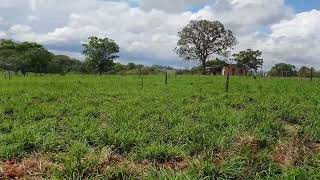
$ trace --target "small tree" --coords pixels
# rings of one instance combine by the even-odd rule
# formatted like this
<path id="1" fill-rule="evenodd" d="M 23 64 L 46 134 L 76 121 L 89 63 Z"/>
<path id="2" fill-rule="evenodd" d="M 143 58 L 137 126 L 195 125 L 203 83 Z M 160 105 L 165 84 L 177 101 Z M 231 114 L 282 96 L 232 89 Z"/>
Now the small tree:
<path id="1" fill-rule="evenodd" d="M 83 44 L 84 49 L 85 48 L 83 52 L 86 57 L 86 60 L 92 65 L 98 69 L 100 76 L 104 72 L 112 70 L 112 68 L 114 64 L 114 59 L 118 57 L 119 50 L 119 46 L 112 40 L 107 38 L 101 39 L 97 37 L 90 37 L 89 39 L 89 43 L 87 44 Z"/>
<path id="2" fill-rule="evenodd" d="M 262 54 L 262 52 L 258 50 L 254 51 L 250 49 L 245 50 L 247 51 L 241 51 L 240 53 L 236 54 L 233 55 L 235 60 L 239 66 L 244 68 L 246 74 L 251 70 L 257 73 L 258 68 L 263 66 L 263 59 L 261 58 Z"/>
<path id="3" fill-rule="evenodd" d="M 205 20 L 198 21 L 192 21 L 185 27 L 183 29 L 178 35 L 180 39 L 177 44 L 176 51 L 178 55 L 186 60 L 192 60 L 199 61 L 202 66 L 202 73 L 205 74 L 207 64 L 207 60 L 214 55 L 224 55 L 228 49 L 233 47 L 237 43 L 236 39 L 231 31 L 226 29 L 222 23 L 218 21 L 213 21 L 213 22 Z"/>

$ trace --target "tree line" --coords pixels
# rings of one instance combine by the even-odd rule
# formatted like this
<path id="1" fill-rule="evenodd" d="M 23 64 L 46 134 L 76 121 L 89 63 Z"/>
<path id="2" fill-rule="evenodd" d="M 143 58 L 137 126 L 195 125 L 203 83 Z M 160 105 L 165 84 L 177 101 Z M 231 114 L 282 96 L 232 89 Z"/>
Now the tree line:
<path id="1" fill-rule="evenodd" d="M 298 77 L 296 76 L 303 77 L 320 77 L 320 71 L 315 70 L 313 67 L 301 66 L 303 67 L 298 68 L 294 65 L 285 63 L 279 63 L 275 65 L 274 65 L 268 73 L 268 75 L 272 76 L 283 77 Z"/>
<path id="2" fill-rule="evenodd" d="M 78 71 L 82 68 L 83 63 L 75 59 L 70 58 L 64 55 L 55 55 L 47 50 L 45 47 L 39 44 L 31 42 L 16 42 L 12 40 L 0 40 L 0 69 L 17 73 L 19 72 L 25 75 L 29 72 L 42 74 L 43 73 L 62 74 L 71 72 Z"/>
<path id="3" fill-rule="evenodd" d="M 73 73 L 92 74 L 99 73 L 101 74 L 107 72 L 111 74 L 140 74 L 144 75 L 161 73 L 165 70 L 174 68 L 167 66 L 154 65 L 152 66 L 146 66 L 139 64 L 132 63 L 124 64 L 114 62 L 106 56 L 95 58 L 93 52 L 92 47 L 96 47 L 96 45 L 92 43 L 97 43 L 97 39 L 101 43 L 112 41 L 108 39 L 99 39 L 94 37 L 90 39 L 94 40 L 88 43 L 89 47 L 85 48 L 85 54 L 88 54 L 88 58 L 84 61 L 78 60 L 65 55 L 56 55 L 50 52 L 42 45 L 32 42 L 19 42 L 4 39 L 0 40 L 0 70 L 15 72 L 16 74 L 20 73 L 25 76 L 27 73 L 46 74 L 62 74 Z M 108 49 L 109 45 L 105 45 L 106 49 Z M 115 45 L 113 48 L 118 49 Z M 87 45 L 83 46 L 87 47 Z"/>
<path id="4" fill-rule="evenodd" d="M 16 42 L 12 40 L 0 40 L 0 68 L 8 71 L 19 72 L 25 75 L 29 72 L 40 74 L 45 73 L 55 74 L 78 73 L 98 73 L 101 75 L 105 73 L 116 74 L 157 74 L 172 68 L 154 65 L 150 67 L 131 63 L 124 65 L 114 61 L 119 57 L 120 47 L 114 40 L 107 38 L 89 37 L 87 43 L 83 44 L 83 53 L 86 58 L 84 62 L 64 55 L 55 55 L 47 50 L 43 45 L 31 42 Z M 263 66 L 262 52 L 258 50 L 247 49 L 231 55 L 232 48 L 237 44 L 237 40 L 232 31 L 226 29 L 224 25 L 219 21 L 197 20 L 193 20 L 178 33 L 179 40 L 175 49 L 178 56 L 187 61 L 197 61 L 201 66 L 188 70 L 179 71 L 180 74 L 200 71 L 205 75 L 207 67 L 221 69 L 228 64 L 235 63 L 245 71 L 245 74 L 257 74 L 259 69 Z M 299 71 L 292 65 L 281 63 L 274 66 L 268 74 L 272 76 L 295 76 L 299 74 L 306 76 L 312 71 L 306 67 L 302 67 Z"/>

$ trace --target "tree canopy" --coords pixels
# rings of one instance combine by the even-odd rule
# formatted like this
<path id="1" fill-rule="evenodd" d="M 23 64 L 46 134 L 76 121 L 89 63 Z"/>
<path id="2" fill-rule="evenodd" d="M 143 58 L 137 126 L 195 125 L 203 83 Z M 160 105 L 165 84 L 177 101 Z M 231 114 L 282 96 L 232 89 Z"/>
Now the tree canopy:
<path id="1" fill-rule="evenodd" d="M 221 69 L 228 64 L 227 63 L 227 62 L 224 61 L 217 58 L 216 59 L 208 61 L 207 64 L 207 66 L 213 68 L 217 69 Z"/>
<path id="2" fill-rule="evenodd" d="M 44 46 L 33 42 L 18 42 L 11 40 L 0 40 L 0 68 L 9 71 L 20 72 L 25 75 L 28 72 L 41 73 L 64 74 L 68 72 L 74 71 L 81 72 L 81 67 L 83 63 L 75 59 L 70 58 L 64 55 L 55 55 L 47 50 Z"/>
<path id="3" fill-rule="evenodd" d="M 261 58 L 262 54 L 262 52 L 258 50 L 255 51 L 250 49 L 247 49 L 247 50 L 239 52 L 238 54 L 234 54 L 234 59 L 240 67 L 244 68 L 246 72 L 246 74 L 251 70 L 255 72 L 256 73 L 259 67 L 262 67 L 263 63 L 263 59 Z"/>
<path id="4" fill-rule="evenodd" d="M 230 30 L 227 30 L 221 22 L 217 21 L 199 20 L 201 21 L 192 21 L 178 33 L 179 38 L 180 38 L 177 44 L 176 51 L 178 55 L 186 60 L 195 60 L 200 62 L 202 66 L 202 71 L 204 75 L 206 68 L 208 58 L 209 58 L 215 55 L 225 55 L 228 50 L 237 44 L 236 38 Z"/>
<path id="5" fill-rule="evenodd" d="M 89 41 L 87 44 L 83 44 L 84 50 L 83 52 L 86 57 L 86 60 L 93 66 L 99 70 L 100 76 L 103 72 L 110 71 L 111 71 L 114 64 L 114 58 L 115 60 L 118 56 L 119 51 L 119 47 L 115 41 L 111 39 L 107 38 L 103 38 L 103 39 L 96 37 L 89 37 Z"/>
<path id="6" fill-rule="evenodd" d="M 16 72 L 20 71 L 24 74 L 27 72 L 34 72 L 39 73 L 44 72 L 49 61 L 52 56 L 52 54 L 48 51 L 41 45 L 36 43 L 24 42 L 15 42 L 11 40 L 0 40 L 0 54 L 1 64 L 2 68 Z"/>
<path id="7" fill-rule="evenodd" d="M 296 67 L 294 65 L 283 63 L 279 63 L 272 67 L 272 68 L 270 72 L 270 75 L 273 76 L 285 76 L 283 77 L 296 76 L 297 74 Z"/>
<path id="8" fill-rule="evenodd" d="M 300 77 L 310 77 L 311 75 L 311 68 L 304 66 L 303 66 L 299 69 L 298 73 Z"/>

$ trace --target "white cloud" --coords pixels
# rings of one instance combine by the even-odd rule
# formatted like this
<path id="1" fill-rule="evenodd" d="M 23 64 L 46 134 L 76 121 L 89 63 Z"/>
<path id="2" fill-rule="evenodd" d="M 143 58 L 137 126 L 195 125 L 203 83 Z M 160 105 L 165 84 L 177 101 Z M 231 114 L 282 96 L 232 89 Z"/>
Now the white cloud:
<path id="1" fill-rule="evenodd" d="M 262 47 L 265 52 L 271 55 L 271 57 L 278 58 L 278 62 L 280 60 L 299 65 L 314 65 L 319 67 L 320 47 L 320 23 L 319 25 L 320 17 L 320 11 L 316 10 L 313 10 L 309 12 L 305 12 L 298 14 L 291 20 L 286 20 L 272 26 L 271 27 L 271 34 Z"/>
<path id="2" fill-rule="evenodd" d="M 30 16 L 27 16 L 27 20 L 31 22 L 33 22 L 40 21 L 40 17 L 32 15 L 28 15 Z"/>
<path id="3" fill-rule="evenodd" d="M 229 26 L 237 32 L 246 34 L 249 31 L 254 31 L 263 26 L 267 26 L 278 22 L 283 19 L 287 19 L 291 17 L 293 13 L 291 9 L 285 6 L 284 0 L 258 0 L 260 1 L 252 0 L 218 0 L 214 6 L 212 6 L 211 11 L 215 14 L 214 18 L 220 20 Z"/>
<path id="4" fill-rule="evenodd" d="M 11 0 L 0 0 L 0 8 L 7 8 L 12 6 L 16 3 Z"/>
<path id="5" fill-rule="evenodd" d="M 8 34 L 10 38 L 20 41 L 37 41 L 38 39 L 38 35 L 35 33 L 33 31 L 31 27 L 27 25 L 17 24 L 18 25 L 11 26 L 8 31 Z"/>
<path id="6" fill-rule="evenodd" d="M 83 54 L 78 52 L 61 51 L 58 50 L 50 50 L 52 53 L 62 55 L 67 55 L 67 56 L 75 58 L 79 60 L 84 60 L 85 58 Z"/>
<path id="7" fill-rule="evenodd" d="M 32 30 L 30 26 L 26 25 L 25 25 L 17 24 L 19 25 L 15 25 L 11 27 L 10 26 L 9 33 L 14 34 L 21 34 L 30 32 Z"/>
<path id="8" fill-rule="evenodd" d="M 315 62 L 320 52 L 319 46 L 320 38 L 318 33 L 319 29 L 319 11 L 316 10 L 295 15 L 291 9 L 286 6 L 284 0 L 194 0 L 164 0 L 160 1 L 142 0 L 134 3 L 140 6 L 129 5 L 135 0 L 115 2 L 98 0 L 63 0 L 40 0 L 28 1 L 12 0 L 8 1 L 0 0 L 0 2 L 6 2 L 7 8 L 2 9 L 0 16 L 5 18 L 11 24 L 7 29 L 1 29 L 3 36 L 22 41 L 35 41 L 45 44 L 56 52 L 66 52 L 70 54 L 79 54 L 82 43 L 90 36 L 109 37 L 116 40 L 120 45 L 122 53 L 122 59 L 144 59 L 146 63 L 151 64 L 155 63 L 167 65 L 176 65 L 183 64 L 178 58 L 173 51 L 178 39 L 177 34 L 190 20 L 197 19 L 220 20 L 230 29 L 234 31 L 240 42 L 235 51 L 249 48 L 262 50 L 268 67 L 275 62 L 286 61 L 301 64 L 309 62 Z M 196 11 L 187 10 L 194 6 L 203 7 Z M 12 13 L 14 9 L 19 10 L 20 14 Z"/>
<path id="9" fill-rule="evenodd" d="M 7 34 L 4 32 L 0 31 L 0 39 L 3 39 L 7 37 Z"/>
<path id="10" fill-rule="evenodd" d="M 197 6 L 206 4 L 210 2 L 211 1 L 205 0 L 163 0 L 159 1 L 151 0 L 140 0 L 140 3 L 139 3 L 142 9 L 148 10 L 157 9 L 162 10 L 173 13 L 174 12 L 180 12 L 188 9 L 192 7 L 193 6 Z"/>

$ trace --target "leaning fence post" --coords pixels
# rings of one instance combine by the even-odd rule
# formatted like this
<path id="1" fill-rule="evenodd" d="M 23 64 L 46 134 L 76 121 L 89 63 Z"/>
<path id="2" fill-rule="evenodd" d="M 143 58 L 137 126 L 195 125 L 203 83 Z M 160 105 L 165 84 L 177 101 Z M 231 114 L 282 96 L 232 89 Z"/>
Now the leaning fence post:
<path id="1" fill-rule="evenodd" d="M 166 86 L 168 83 L 168 72 L 166 71 L 165 82 Z"/>
<path id="2" fill-rule="evenodd" d="M 226 80 L 225 88 L 225 92 L 228 92 L 229 90 L 229 82 L 230 76 L 229 72 L 228 72 Z"/>
<path id="3" fill-rule="evenodd" d="M 144 78 L 142 76 L 141 81 L 141 89 L 145 88 L 144 87 Z"/>

